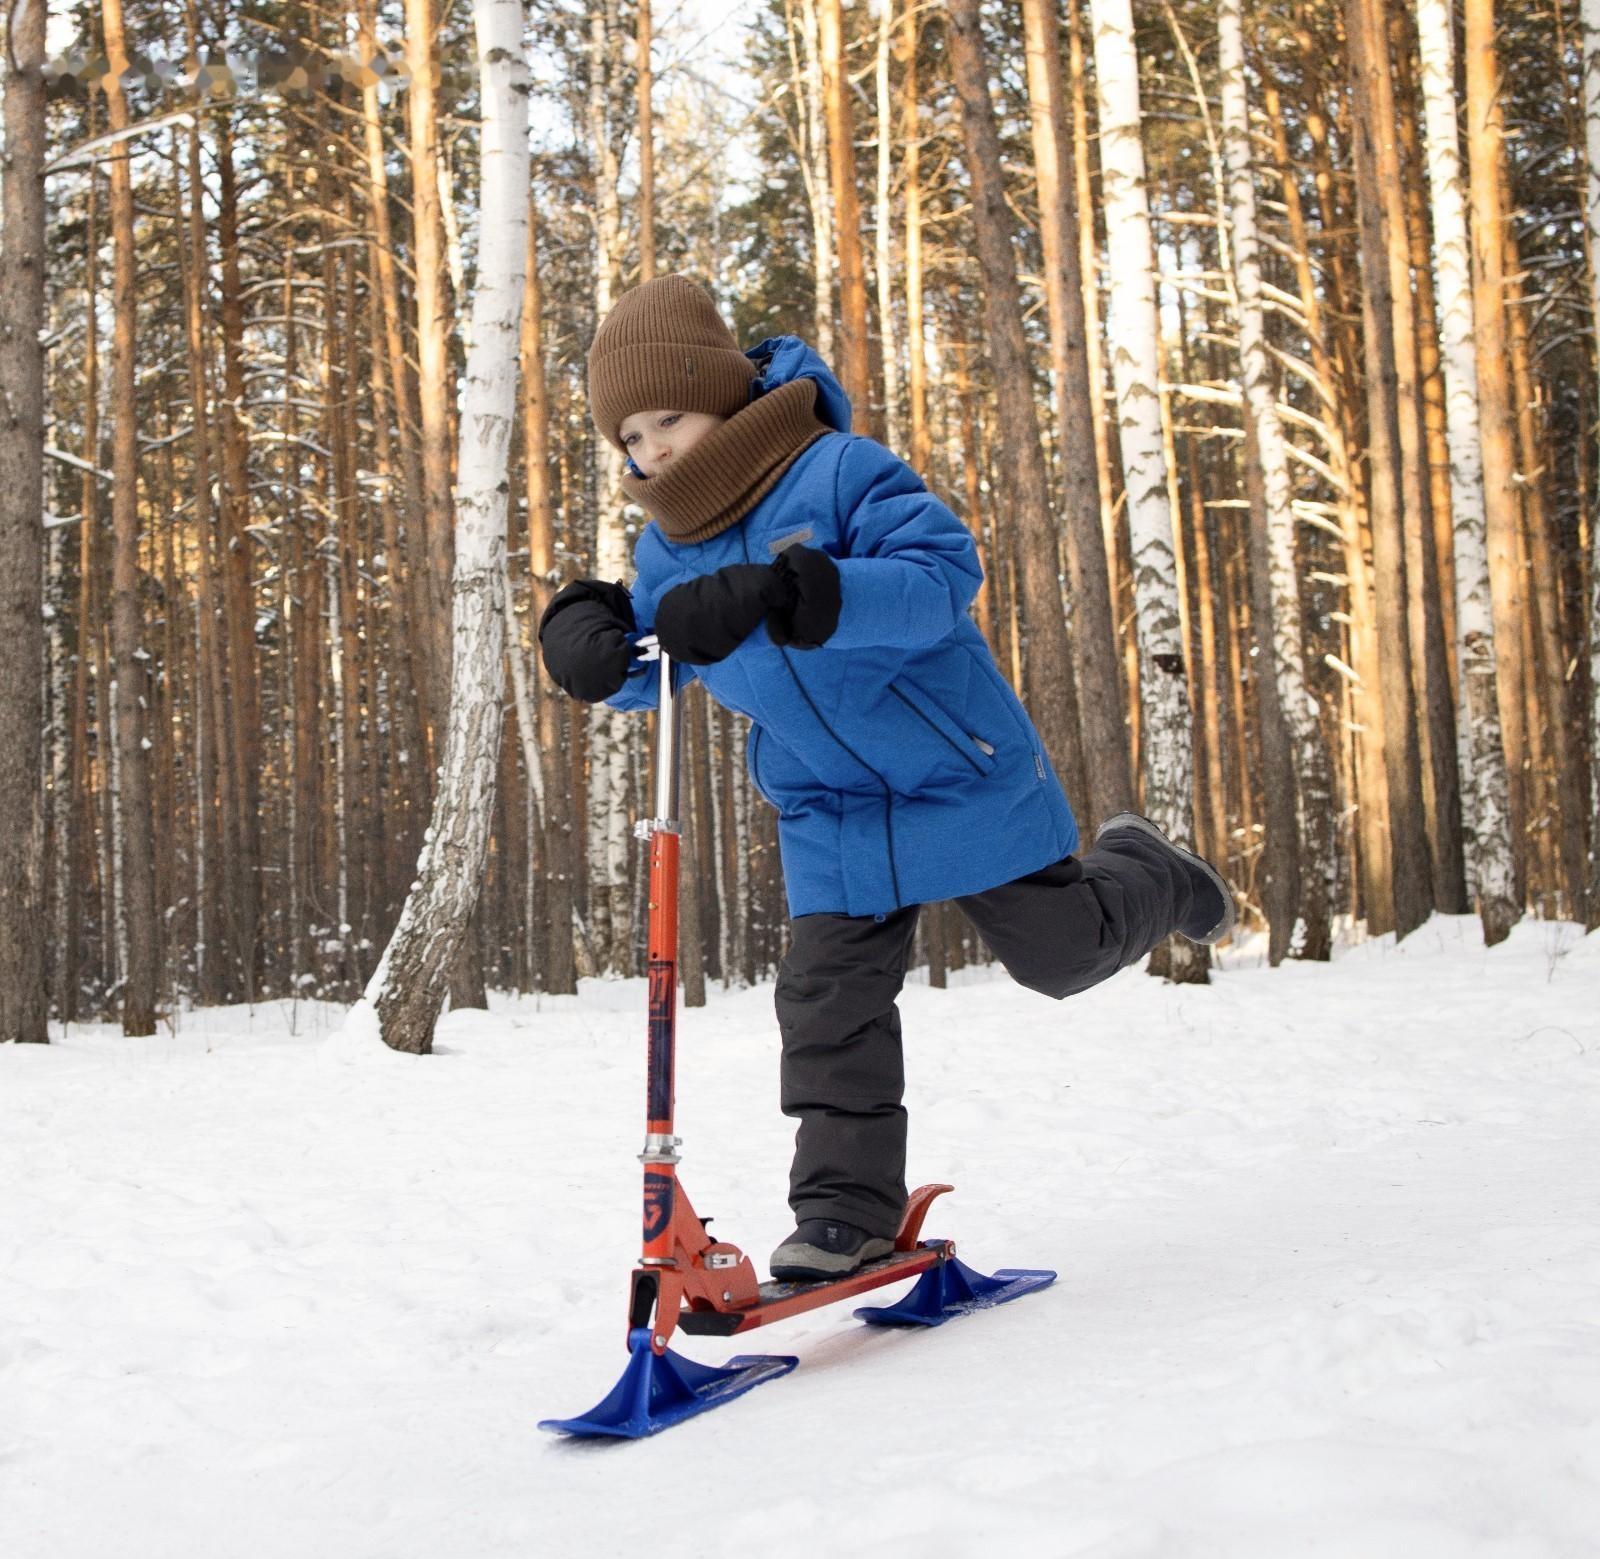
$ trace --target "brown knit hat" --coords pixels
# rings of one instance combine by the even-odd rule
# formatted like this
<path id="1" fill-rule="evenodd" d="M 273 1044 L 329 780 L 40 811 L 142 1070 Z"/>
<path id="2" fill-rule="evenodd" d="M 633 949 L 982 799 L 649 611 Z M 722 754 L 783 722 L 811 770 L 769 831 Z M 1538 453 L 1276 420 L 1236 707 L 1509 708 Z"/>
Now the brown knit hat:
<path id="1" fill-rule="evenodd" d="M 741 352 L 707 291 L 687 277 L 673 274 L 651 280 L 622 295 L 599 326 L 588 355 L 590 409 L 597 428 L 606 439 L 620 449 L 619 424 L 632 413 L 651 410 L 694 411 L 729 417 L 749 404 L 749 386 L 757 371 L 753 363 Z"/>

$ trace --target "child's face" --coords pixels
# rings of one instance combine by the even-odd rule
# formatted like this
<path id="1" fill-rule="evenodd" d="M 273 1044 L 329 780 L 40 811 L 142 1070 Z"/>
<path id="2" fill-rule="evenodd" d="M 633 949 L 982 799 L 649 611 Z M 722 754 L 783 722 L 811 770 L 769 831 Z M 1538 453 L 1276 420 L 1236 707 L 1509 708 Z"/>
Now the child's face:
<path id="1" fill-rule="evenodd" d="M 680 460 L 714 428 L 726 419 L 716 414 L 657 410 L 630 414 L 620 423 L 619 434 L 625 451 L 646 478 L 653 477 L 675 461 Z"/>

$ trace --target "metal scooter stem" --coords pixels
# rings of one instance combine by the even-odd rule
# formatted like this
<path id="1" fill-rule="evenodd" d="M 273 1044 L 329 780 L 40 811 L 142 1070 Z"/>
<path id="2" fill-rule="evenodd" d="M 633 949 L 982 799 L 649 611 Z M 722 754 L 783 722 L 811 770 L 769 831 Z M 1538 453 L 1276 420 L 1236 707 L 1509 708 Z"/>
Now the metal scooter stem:
<path id="1" fill-rule="evenodd" d="M 653 636 L 639 641 L 640 657 L 659 662 L 658 713 L 656 723 L 655 814 L 636 825 L 636 834 L 649 842 L 648 943 L 648 1083 L 646 1140 L 639 1158 L 644 1167 L 642 1268 L 672 1268 L 675 1264 L 672 1232 L 679 1139 L 674 1135 L 677 924 L 680 836 L 677 759 L 680 720 L 671 660 Z"/>

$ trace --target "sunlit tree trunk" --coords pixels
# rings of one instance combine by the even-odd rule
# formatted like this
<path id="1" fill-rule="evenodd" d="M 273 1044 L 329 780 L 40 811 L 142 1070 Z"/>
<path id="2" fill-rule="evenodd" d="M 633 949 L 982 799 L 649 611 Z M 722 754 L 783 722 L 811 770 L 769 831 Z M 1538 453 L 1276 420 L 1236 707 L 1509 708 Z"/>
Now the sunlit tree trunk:
<path id="1" fill-rule="evenodd" d="M 1402 938 L 1427 918 L 1431 897 L 1408 631 L 1402 495 L 1398 481 L 1401 447 L 1390 245 L 1401 237 L 1388 231 L 1376 137 L 1391 132 L 1379 122 L 1382 65 L 1377 52 L 1387 48 L 1369 0 L 1346 0 L 1346 20 L 1354 94 L 1356 192 L 1363 267 L 1363 315 L 1367 374 L 1369 483 L 1389 805 L 1395 929 Z"/>
<path id="2" fill-rule="evenodd" d="M 245 411 L 244 318 L 237 224 L 237 194 L 232 137 L 225 116 L 219 116 L 215 151 L 218 198 L 218 240 L 221 262 L 219 319 L 222 347 L 222 404 L 214 408 L 222 457 L 218 547 L 221 599 L 227 648 L 227 721 L 238 786 L 234 823 L 236 859 L 229 932 L 240 997 L 254 1001 L 261 963 L 262 767 L 261 710 L 257 664 L 252 553 L 248 427 Z"/>
<path id="3" fill-rule="evenodd" d="M 1520 913 L 1515 887 L 1508 784 L 1496 692 L 1496 643 L 1491 606 L 1480 443 L 1469 243 L 1461 179 L 1454 79 L 1454 35 L 1449 0 L 1418 0 L 1417 14 L 1434 240 L 1434 254 L 1449 446 L 1454 546 L 1456 646 L 1464 833 L 1468 842 L 1470 878 L 1488 945 L 1504 940 Z"/>
<path id="4" fill-rule="evenodd" d="M 371 262 L 374 285 L 369 301 L 381 319 L 388 383 L 393 404 L 399 453 L 400 502 L 387 505 L 403 521 L 406 546 L 389 557 L 390 577 L 403 596 L 402 622 L 395 625 L 403 673 L 415 692 L 413 765 L 421 777 L 420 789 L 412 789 L 422 807 L 427 805 L 431 729 L 433 722 L 430 651 L 426 627 L 431 596 L 427 581 L 427 513 L 412 369 L 408 362 L 400 286 L 397 271 L 379 98 L 375 81 L 364 85 L 362 95 L 362 126 L 368 202 L 373 231 Z M 372 35 L 374 0 L 359 0 L 360 48 L 369 53 L 376 46 Z"/>
<path id="5" fill-rule="evenodd" d="M 1590 788 L 1589 792 L 1585 923 L 1591 930 L 1600 925 L 1600 524 L 1591 508 L 1589 519 L 1588 597 L 1587 608 L 1589 699 L 1587 714 Z M 1583 54 L 1583 92 L 1587 156 L 1587 179 L 1585 187 L 1585 215 L 1588 229 L 1590 300 L 1595 319 L 1600 322 L 1600 0 L 1582 0 Z"/>
<path id="6" fill-rule="evenodd" d="M 570 995 L 576 991 L 572 928 L 578 834 L 574 792 L 564 779 L 563 707 L 551 685 L 535 679 L 537 752 L 525 757 L 531 780 L 542 771 L 537 819 L 541 828 L 545 869 L 542 885 L 545 920 L 543 990 Z M 558 577 L 554 511 L 550 480 L 550 407 L 544 360 L 543 297 L 537 261 L 537 213 L 530 197 L 528 217 L 527 260 L 521 331 L 522 428 L 528 529 L 529 619 L 535 625 L 553 594 Z M 519 637 L 512 636 L 512 654 L 522 654 Z"/>
<path id="7" fill-rule="evenodd" d="M 839 292 L 839 325 L 837 369 L 840 381 L 853 404 L 860 431 L 875 436 L 881 431 L 872 398 L 869 360 L 867 303 L 856 178 L 853 117 L 844 56 L 841 0 L 817 0 L 819 56 L 827 121 L 828 161 L 837 248 Z"/>
<path id="8" fill-rule="evenodd" d="M 1020 592 L 1027 621 L 1026 702 L 1048 750 L 1071 794 L 1083 794 L 1082 746 L 1073 699 L 1072 665 L 1062 601 L 1059 538 L 1041 443 L 1011 235 L 1013 223 L 1006 205 L 998 135 L 981 44 L 978 0 L 950 0 L 947 35 L 967 152 L 978 257 L 983 279 L 987 344 L 999 410 L 999 438 L 1011 489 L 1021 574 Z"/>
<path id="9" fill-rule="evenodd" d="M 1134 573 L 1142 728 L 1143 809 L 1171 838 L 1186 843 L 1192 839 L 1192 753 L 1186 665 L 1182 640 L 1173 527 L 1162 442 L 1155 265 L 1141 136 L 1140 90 L 1130 0 L 1092 0 L 1091 9 L 1097 77 L 1101 160 L 1111 284 L 1110 343 Z M 1210 962 L 1206 950 L 1174 939 L 1166 971 L 1178 981 L 1204 982 Z"/>
<path id="10" fill-rule="evenodd" d="M 180 249 L 190 403 L 194 411 L 189 443 L 193 477 L 192 494 L 196 547 L 194 574 L 198 591 L 196 673 L 190 699 L 192 724 L 210 760 L 198 770 L 196 849 L 210 860 L 215 887 L 197 895 L 198 992 L 203 1002 L 214 1003 L 237 994 L 244 981 L 233 978 L 244 955 L 235 937 L 240 895 L 234 879 L 239 860 L 238 774 L 227 753 L 223 651 L 224 617 L 219 608 L 213 535 L 214 521 L 209 408 L 208 358 L 201 292 L 206 269 L 198 130 L 192 125 L 187 131 L 187 194 L 188 250 Z"/>
<path id="11" fill-rule="evenodd" d="M 902 14 L 901 41 L 902 60 L 903 170 L 905 209 L 905 284 L 907 352 L 907 390 L 910 425 L 910 465 L 931 483 L 932 443 L 929 425 L 926 336 L 924 316 L 924 251 L 918 56 L 920 31 L 917 7 L 908 4 Z"/>
<path id="12" fill-rule="evenodd" d="M 41 676 L 44 670 L 43 547 L 44 349 L 41 334 L 45 319 L 45 101 L 42 69 L 45 59 L 46 7 L 38 1 L 8 10 L 8 53 L 0 79 L 4 97 L 4 153 L 0 195 L 0 628 L 5 650 L 0 657 L 0 1042 L 45 1043 L 47 1034 L 44 951 L 46 918 Z"/>
<path id="13" fill-rule="evenodd" d="M 446 280 L 445 238 L 438 180 L 439 158 L 437 16 L 435 0 L 404 0 L 406 56 L 411 78 L 404 96 L 408 118 L 411 173 L 412 253 L 416 315 L 416 369 L 419 395 L 425 543 L 425 604 L 428 617 L 417 629 L 426 648 L 430 716 L 436 721 L 444 718 L 450 678 L 452 513 L 449 426 L 454 384 L 449 355 L 450 301 Z"/>
<path id="14" fill-rule="evenodd" d="M 900 407 L 900 368 L 894 315 L 892 262 L 893 234 L 891 199 L 893 108 L 890 86 L 890 63 L 894 24 L 894 0 L 878 0 L 879 10 L 875 71 L 877 119 L 875 269 L 881 339 L 884 398 L 884 435 L 887 446 L 898 453 L 903 449 Z"/>
<path id="15" fill-rule="evenodd" d="M 1041 242 L 1057 404 L 1060 467 L 1068 561 L 1071 646 L 1077 686 L 1086 792 L 1073 800 L 1087 818 L 1096 820 L 1133 805 L 1134 793 L 1125 737 L 1107 561 L 1102 530 L 1095 425 L 1095 402 L 1087 344 L 1074 144 L 1063 94 L 1061 38 L 1053 0 L 1024 0 L 1023 7 L 1034 163 L 1038 180 Z"/>
<path id="16" fill-rule="evenodd" d="M 636 0 L 637 77 L 636 82 L 639 146 L 639 185 L 638 206 L 640 267 L 639 278 L 641 283 L 653 279 L 656 270 L 655 225 L 654 118 L 653 112 L 652 23 L 651 0 Z"/>
<path id="17" fill-rule="evenodd" d="M 504 662 L 503 584 L 509 447 L 516 405 L 516 367 L 525 276 L 528 190 L 527 65 L 523 53 L 521 0 L 475 0 L 474 15 L 482 100 L 479 259 L 463 399 L 456 534 L 454 538 L 452 688 L 444 754 L 428 842 L 398 927 L 365 993 L 386 1043 L 395 1049 L 428 1052 L 453 961 L 472 914 L 485 858 L 498 762 Z"/>

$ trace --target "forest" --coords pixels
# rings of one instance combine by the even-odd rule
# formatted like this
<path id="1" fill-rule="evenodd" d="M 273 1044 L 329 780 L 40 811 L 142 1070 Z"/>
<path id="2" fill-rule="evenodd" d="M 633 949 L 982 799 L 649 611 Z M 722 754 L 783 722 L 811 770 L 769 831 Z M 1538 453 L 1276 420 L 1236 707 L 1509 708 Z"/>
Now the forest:
<path id="1" fill-rule="evenodd" d="M 482 1007 L 488 990 L 574 992 L 578 978 L 642 973 L 647 882 L 632 824 L 650 812 L 649 721 L 569 700 L 543 675 L 533 630 L 552 593 L 577 576 L 625 580 L 644 519 L 587 413 L 585 355 L 599 319 L 640 280 L 680 271 L 709 287 L 743 346 L 795 333 L 833 364 L 862 431 L 902 455 L 973 531 L 986 573 L 973 615 L 1038 726 L 1081 823 L 1135 806 L 1221 866 L 1272 959 L 1326 960 L 1337 937 L 1407 936 L 1436 913 L 1477 916 L 1491 946 L 1525 916 L 1600 925 L 1600 493 L 1595 336 L 1600 228 L 1600 0 L 949 0 L 757 0 L 711 7 L 637 0 L 357 0 L 351 8 L 251 0 L 109 0 L 61 7 L 8 0 L 0 337 L 0 1039 L 44 1040 L 48 1022 L 112 1021 L 139 1035 L 182 1007 L 296 998 L 378 1002 L 390 1044 L 424 1050 L 440 1002 Z M 773 814 L 747 779 L 745 723 L 691 687 L 684 705 L 682 967 L 685 1001 L 772 975 L 788 931 Z M 916 956 L 932 984 L 989 955 L 957 914 L 925 913 Z M 391 1031 L 383 983 L 426 985 L 421 1017 Z M 1204 982 L 1206 950 L 1169 943 L 1152 972 Z"/>

